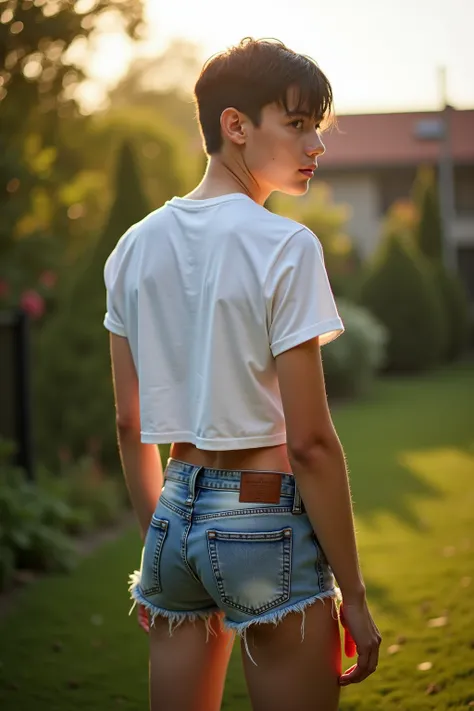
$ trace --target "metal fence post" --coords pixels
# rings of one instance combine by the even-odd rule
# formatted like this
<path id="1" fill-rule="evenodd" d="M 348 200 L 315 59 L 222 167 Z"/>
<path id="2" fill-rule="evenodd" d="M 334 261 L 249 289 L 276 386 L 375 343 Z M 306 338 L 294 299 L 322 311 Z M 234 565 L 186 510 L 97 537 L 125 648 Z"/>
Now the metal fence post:
<path id="1" fill-rule="evenodd" d="M 0 312 L 0 436 L 13 442 L 16 447 L 16 452 L 12 463 L 22 468 L 25 472 L 28 479 L 35 480 L 34 468 L 32 422 L 30 344 L 30 327 L 28 314 L 20 310 Z"/>

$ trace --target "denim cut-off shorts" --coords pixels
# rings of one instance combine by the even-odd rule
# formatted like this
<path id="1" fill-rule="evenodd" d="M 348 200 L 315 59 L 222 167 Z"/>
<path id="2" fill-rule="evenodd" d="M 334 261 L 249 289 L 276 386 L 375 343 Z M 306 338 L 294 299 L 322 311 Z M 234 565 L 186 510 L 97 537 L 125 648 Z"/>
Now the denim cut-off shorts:
<path id="1" fill-rule="evenodd" d="M 301 631 L 304 637 L 304 609 L 317 600 L 341 599 L 332 571 L 313 531 L 292 475 L 283 473 L 279 504 L 239 502 L 240 471 L 215 469 L 190 464 L 171 458 L 167 462 L 163 489 L 147 533 L 142 553 L 140 570 L 130 576 L 130 594 L 135 603 L 142 604 L 149 612 L 152 625 L 157 615 L 168 618 L 170 636 L 174 627 L 186 620 L 205 619 L 207 635 L 213 632 L 209 624 L 211 616 L 220 612 L 221 624 L 243 637 L 247 652 L 246 630 L 250 625 L 258 623 L 278 623 L 288 612 L 303 612 Z"/>

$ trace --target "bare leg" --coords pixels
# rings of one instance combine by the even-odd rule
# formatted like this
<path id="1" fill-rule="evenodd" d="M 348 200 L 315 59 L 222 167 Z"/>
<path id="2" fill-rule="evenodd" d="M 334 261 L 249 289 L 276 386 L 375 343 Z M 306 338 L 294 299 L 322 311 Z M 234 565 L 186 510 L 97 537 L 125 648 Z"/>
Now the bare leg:
<path id="1" fill-rule="evenodd" d="M 305 610 L 304 640 L 301 641 L 302 612 L 289 613 L 277 626 L 270 624 L 253 625 L 247 629 L 247 641 L 250 653 L 257 666 L 248 658 L 243 642 L 241 646 L 244 670 L 252 704 L 253 711 L 331 711 L 337 711 L 340 691 L 338 680 L 341 670 L 341 655 L 339 629 L 334 602 L 327 598 L 324 602 L 319 600 Z"/>
<path id="2" fill-rule="evenodd" d="M 150 711 L 220 711 L 227 669 L 233 645 L 233 632 L 222 631 L 218 616 L 214 615 L 211 621 L 212 629 L 216 635 L 210 633 L 206 643 L 206 629 L 204 620 L 186 621 L 174 629 L 170 638 L 168 620 L 156 616 L 154 626 L 150 628 Z"/>

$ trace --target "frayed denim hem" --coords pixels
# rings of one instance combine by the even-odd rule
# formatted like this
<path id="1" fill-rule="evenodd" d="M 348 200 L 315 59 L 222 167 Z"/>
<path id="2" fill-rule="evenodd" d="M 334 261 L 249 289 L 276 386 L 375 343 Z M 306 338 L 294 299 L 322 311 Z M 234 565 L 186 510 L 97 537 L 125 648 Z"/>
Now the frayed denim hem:
<path id="1" fill-rule="evenodd" d="M 137 604 L 142 605 L 146 610 L 150 612 L 150 626 L 154 626 L 154 623 L 157 616 L 167 618 L 169 623 L 169 636 L 172 636 L 173 631 L 185 621 L 190 621 L 194 622 L 198 619 L 204 620 L 206 628 L 206 643 L 210 634 L 217 636 L 216 632 L 212 629 L 211 622 L 212 617 L 218 613 L 222 615 L 222 611 L 216 606 L 206 610 L 192 611 L 172 611 L 156 606 L 143 596 L 140 585 L 140 571 L 135 571 L 129 578 L 129 592 L 134 602 L 129 612 L 130 616 Z"/>
<path id="2" fill-rule="evenodd" d="M 258 666 L 252 657 L 248 648 L 248 644 L 246 634 L 249 627 L 253 625 L 273 623 L 275 626 L 290 613 L 302 612 L 301 634 L 304 641 L 305 609 L 317 601 L 321 601 L 324 605 L 327 598 L 333 600 L 333 617 L 334 615 L 334 607 L 336 607 L 336 620 L 338 616 L 337 602 L 341 603 L 342 597 L 339 589 L 336 588 L 329 591 L 323 592 L 310 598 L 300 601 L 283 609 L 274 612 L 270 612 L 246 622 L 233 622 L 226 618 L 222 621 L 225 627 L 236 632 L 238 636 L 244 640 L 245 649 L 249 657 L 255 666 Z"/>

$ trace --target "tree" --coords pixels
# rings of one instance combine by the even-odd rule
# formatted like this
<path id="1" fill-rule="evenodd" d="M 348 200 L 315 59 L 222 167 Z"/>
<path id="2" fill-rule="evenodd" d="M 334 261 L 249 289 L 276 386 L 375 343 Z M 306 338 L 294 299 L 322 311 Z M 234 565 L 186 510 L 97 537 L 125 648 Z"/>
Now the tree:
<path id="1" fill-rule="evenodd" d="M 467 290 L 457 274 L 452 272 L 445 266 L 443 258 L 443 228 L 440 210 L 436 180 L 434 170 L 422 166 L 419 171 L 413 187 L 413 195 L 416 217 L 413 227 L 413 242 L 430 263 L 432 276 L 435 286 L 441 297 L 446 316 L 448 335 L 444 356 L 448 360 L 453 360 L 463 353 L 469 341 L 470 331 L 469 301 Z"/>
<path id="2" fill-rule="evenodd" d="M 102 295 L 103 289 L 103 270 L 106 259 L 114 248 L 120 236 L 132 225 L 144 218 L 150 211 L 150 207 L 143 190 L 136 158 L 130 143 L 124 142 L 119 150 L 114 185 L 114 193 L 115 197 L 101 237 L 93 250 L 91 260 L 86 271 L 83 275 L 84 283 L 80 280 L 76 288 L 79 292 L 84 289 L 84 297 L 91 294 L 91 285 L 93 290 L 98 289 Z M 93 300 L 88 296 L 88 300 Z"/>
<path id="3" fill-rule="evenodd" d="M 0 212 L 0 280 L 15 287 L 10 293 L 30 287 L 36 275 L 24 266 L 25 256 L 31 262 L 37 260 L 36 270 L 56 268 L 57 263 L 45 262 L 46 254 L 53 254 L 56 261 L 61 247 L 65 246 L 70 220 L 63 190 L 79 173 L 77 154 L 59 144 L 60 127 L 66 116 L 82 123 L 75 101 L 75 92 L 85 75 L 81 63 L 87 55 L 88 39 L 99 31 L 99 23 L 106 15 L 115 17 L 115 25 L 134 38 L 139 35 L 142 18 L 142 0 L 42 0 L 9 0 L 2 5 L 0 28 Z M 82 60 L 78 51 L 82 44 Z M 82 134 L 84 125 L 77 131 Z"/>
<path id="4" fill-rule="evenodd" d="M 429 266 L 421 255 L 400 234 L 387 229 L 375 258 L 368 267 L 361 287 L 360 302 L 375 315 L 388 330 L 389 336 L 387 352 L 387 368 L 396 371 L 421 371 L 439 363 L 446 349 L 447 331 L 446 317 L 441 297 L 435 286 Z"/>
<path id="5" fill-rule="evenodd" d="M 16 222 L 20 217 L 28 203 L 27 192 L 22 190 L 15 201 L 12 197 L 19 189 L 26 176 L 26 171 L 20 168 L 21 164 L 21 158 L 17 149 L 8 144 L 6 137 L 0 135 L 0 184 L 2 188 L 0 195 L 0 210 L 2 217 L 0 221 L 0 264 L 4 267 L 14 248 L 10 226 Z M 0 277 L 7 276 L 0 272 Z"/>
<path id="6" fill-rule="evenodd" d="M 98 24 L 105 14 L 113 17 L 117 26 L 134 38 L 139 36 L 142 25 L 142 0 L 49 0 L 34 3 L 29 0 L 9 0 L 8 6 L 3 9 L 0 27 L 0 75 L 3 80 L 0 93 L 2 108 L 2 125 L 9 124 L 16 134 L 26 120 L 33 105 L 39 105 L 42 111 L 54 111 L 62 104 L 73 101 L 74 90 L 83 79 L 84 73 L 80 63 L 71 59 L 70 49 L 74 42 L 77 51 L 82 43 L 83 56 L 89 37 L 97 32 Z"/>
<path id="7" fill-rule="evenodd" d="M 435 174 L 433 168 L 421 167 L 418 172 L 413 188 L 413 200 L 418 212 L 418 219 L 414 234 L 415 242 L 421 252 L 427 259 L 435 261 L 443 261 L 443 230 Z"/>
<path id="8" fill-rule="evenodd" d="M 57 463 L 57 448 L 66 447 L 74 458 L 91 451 L 105 464 L 112 468 L 119 465 L 116 439 L 109 351 L 107 333 L 103 325 L 105 310 L 105 289 L 103 275 L 105 262 L 120 237 L 130 226 L 143 218 L 149 211 L 131 146 L 125 143 L 119 153 L 116 171 L 116 195 L 101 238 L 81 261 L 69 290 L 65 295 L 57 316 L 45 331 L 41 343 L 36 404 L 38 408 L 38 446 L 41 458 L 50 465 Z"/>
<path id="9" fill-rule="evenodd" d="M 29 211 L 31 203 L 38 202 L 38 196 L 34 191 L 35 185 L 27 168 L 22 162 L 18 150 L 4 140 L 0 134 L 0 182 L 5 188 L 0 194 L 0 309 L 9 309 L 22 307 L 30 301 L 31 294 L 35 294 L 34 299 L 47 299 L 49 308 L 52 302 L 52 281 L 56 281 L 58 258 L 57 244 L 48 229 L 39 230 L 35 226 L 18 239 L 11 225 L 20 224 Z M 39 212 L 45 206 L 37 204 Z M 36 309 L 36 318 L 40 312 Z"/>
<path id="10" fill-rule="evenodd" d="M 96 152 L 96 160 L 111 168 L 110 147 L 116 148 L 124 142 L 133 142 L 135 156 L 139 166 L 143 188 L 152 206 L 158 207 L 171 197 L 178 194 L 184 186 L 193 185 L 196 171 L 197 157 L 186 148 L 186 137 L 180 129 L 173 125 L 157 111 L 144 107 L 129 106 L 118 109 L 110 109 L 93 117 L 92 130 L 88 149 Z"/>
<path id="11" fill-rule="evenodd" d="M 444 356 L 447 361 L 453 361 L 463 354 L 468 346 L 472 331 L 468 292 L 462 280 L 455 274 L 446 268 L 442 263 L 438 262 L 432 267 L 435 284 L 443 301 L 446 313 L 447 321 L 448 339 Z"/>

